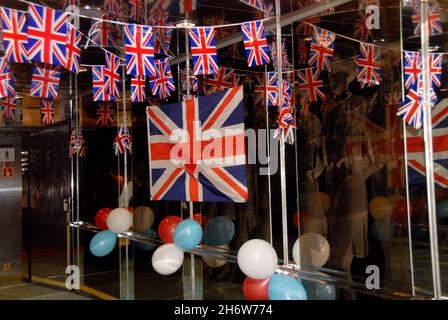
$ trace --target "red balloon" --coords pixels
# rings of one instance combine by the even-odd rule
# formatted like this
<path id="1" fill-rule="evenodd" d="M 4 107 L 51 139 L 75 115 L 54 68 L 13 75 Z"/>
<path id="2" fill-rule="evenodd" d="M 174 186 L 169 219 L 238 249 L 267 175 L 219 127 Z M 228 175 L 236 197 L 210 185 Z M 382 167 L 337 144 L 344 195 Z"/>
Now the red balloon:
<path id="1" fill-rule="evenodd" d="M 205 216 L 199 213 L 195 213 L 193 216 L 193 219 L 199 223 L 200 223 L 202 227 L 205 227 L 206 223 L 207 225 L 208 220 L 209 219 Z"/>
<path id="2" fill-rule="evenodd" d="M 167 216 L 167 217 L 163 219 L 159 225 L 158 230 L 159 237 L 166 243 L 172 243 L 174 242 L 173 238 L 173 234 L 176 227 L 178 223 L 182 221 L 182 218 L 181 218 L 177 216 Z"/>
<path id="3" fill-rule="evenodd" d="M 391 218 L 394 223 L 405 224 L 407 221 L 407 203 L 406 199 L 401 198 L 397 200 L 392 213 Z M 410 215 L 412 218 L 412 206 L 410 209 Z"/>
<path id="4" fill-rule="evenodd" d="M 300 216 L 300 222 L 302 228 L 308 220 L 308 214 L 307 212 L 303 210 L 299 210 Z M 298 213 L 295 213 L 293 218 L 293 222 L 296 228 L 298 228 L 298 217 L 299 217 Z"/>
<path id="5" fill-rule="evenodd" d="M 133 213 L 134 208 L 129 206 L 127 207 L 129 208 L 127 208 L 129 212 Z"/>
<path id="6" fill-rule="evenodd" d="M 260 280 L 251 278 L 247 276 L 243 283 L 243 294 L 246 300 L 269 300 L 268 294 L 268 290 L 269 278 Z"/>
<path id="7" fill-rule="evenodd" d="M 103 208 L 99 210 L 98 211 L 95 216 L 95 225 L 101 229 L 104 230 L 108 230 L 107 223 L 106 223 L 108 215 L 109 215 L 112 210 L 111 208 Z"/>

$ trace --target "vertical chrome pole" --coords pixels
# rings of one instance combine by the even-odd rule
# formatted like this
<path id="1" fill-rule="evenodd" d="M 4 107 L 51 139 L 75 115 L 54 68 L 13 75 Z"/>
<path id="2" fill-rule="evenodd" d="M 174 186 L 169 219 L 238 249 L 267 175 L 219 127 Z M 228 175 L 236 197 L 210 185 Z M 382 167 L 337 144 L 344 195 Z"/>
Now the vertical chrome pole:
<path id="1" fill-rule="evenodd" d="M 421 9 L 421 36 L 422 66 L 423 94 L 423 124 L 425 151 L 425 164 L 427 189 L 428 211 L 429 222 L 430 244 L 432 268 L 433 283 L 434 299 L 439 300 L 441 296 L 441 287 L 440 270 L 438 246 L 437 224 L 436 215 L 434 181 L 433 154 L 432 123 L 432 119 L 430 99 L 430 89 L 431 85 L 429 59 L 429 41 L 428 8 L 429 4 L 426 0 L 422 0 L 420 5 Z"/>
<path id="2" fill-rule="evenodd" d="M 269 220 L 269 240 L 271 245 L 273 245 L 272 222 L 272 215 L 271 192 L 271 185 L 270 150 L 270 138 L 271 136 L 269 122 L 269 109 L 268 104 L 267 81 L 267 66 L 265 66 L 265 71 L 263 80 L 264 82 L 264 91 L 265 95 L 264 100 L 264 104 L 266 115 L 266 131 L 267 149 L 267 153 L 268 177 L 267 175 L 268 183 L 268 200 Z"/>
<path id="3" fill-rule="evenodd" d="M 406 202 L 407 202 L 407 213 L 408 235 L 409 255 L 410 267 L 411 289 L 412 296 L 415 296 L 415 289 L 414 268 L 413 253 L 412 238 L 411 221 L 410 212 L 411 208 L 410 203 L 409 184 L 408 175 L 408 170 L 407 163 L 408 165 L 407 150 L 407 138 L 406 123 L 403 119 L 402 123 L 403 129 L 404 162 L 405 174 Z M 404 73 L 403 50 L 403 35 L 402 12 L 402 2 L 400 1 L 399 9 L 400 21 L 400 50 L 401 72 L 401 91 L 402 103 L 405 98 Z"/>
<path id="4" fill-rule="evenodd" d="M 283 134 L 280 134 L 279 144 L 280 152 L 280 173 L 281 193 L 282 225 L 283 247 L 283 261 L 284 265 L 288 265 L 289 260 L 288 245 L 287 211 L 286 185 L 285 162 L 285 143 Z M 277 73 L 278 77 L 277 90 L 277 101 L 281 103 L 282 101 L 281 97 L 282 93 L 282 57 L 281 24 L 280 25 L 281 9 L 280 0 L 275 0 L 276 14 L 276 27 L 277 59 Z M 279 110 L 281 107 L 279 104 Z"/>

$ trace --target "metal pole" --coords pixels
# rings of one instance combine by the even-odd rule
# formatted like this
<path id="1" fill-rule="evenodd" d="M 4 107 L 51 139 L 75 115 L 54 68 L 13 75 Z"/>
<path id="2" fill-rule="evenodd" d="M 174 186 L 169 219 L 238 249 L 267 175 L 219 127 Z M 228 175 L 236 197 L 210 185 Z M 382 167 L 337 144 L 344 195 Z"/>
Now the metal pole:
<path id="1" fill-rule="evenodd" d="M 410 270 L 411 284 L 411 288 L 412 296 L 415 296 L 415 289 L 414 268 L 413 255 L 412 238 L 411 221 L 410 212 L 411 208 L 410 203 L 409 184 L 408 175 L 408 170 L 407 163 L 408 165 L 407 150 L 407 137 L 406 124 L 404 119 L 402 123 L 403 127 L 403 135 L 404 157 L 405 179 L 407 210 L 408 237 L 409 253 Z M 403 50 L 403 35 L 402 12 L 402 5 L 399 6 L 400 24 L 400 49 L 401 73 L 401 93 L 402 101 L 404 101 L 405 97 L 404 75 Z"/>
<path id="2" fill-rule="evenodd" d="M 185 24 L 186 25 L 185 34 L 185 43 L 186 65 L 186 96 L 187 100 L 191 98 L 190 91 L 190 76 L 189 45 L 189 30 L 187 20 Z M 195 261 L 194 254 L 190 253 L 190 260 L 191 282 L 191 288 L 192 300 L 196 300 L 196 296 L 195 275 Z M 191 200 L 189 203 L 189 215 L 190 219 L 193 219 L 193 203 Z M 188 13 L 187 16 L 188 18 Z"/>
<path id="3" fill-rule="evenodd" d="M 268 179 L 268 199 L 269 221 L 269 234 L 270 244 L 273 245 L 272 222 L 272 213 L 271 194 L 272 190 L 271 189 L 271 181 L 270 158 L 270 132 L 269 119 L 268 100 L 268 96 L 266 88 L 267 88 L 267 66 L 265 66 L 264 80 L 264 91 L 265 95 L 264 100 L 264 105 L 266 113 L 266 131 L 267 147 L 267 151 Z"/>
<path id="4" fill-rule="evenodd" d="M 429 63 L 429 54 L 428 7 L 429 3 L 425 1 L 421 1 L 421 36 L 422 66 L 423 94 L 423 124 L 425 151 L 425 164 L 427 189 L 428 211 L 429 222 L 430 244 L 432 268 L 433 284 L 434 299 L 440 300 L 441 294 L 441 287 L 440 270 L 438 246 L 437 229 L 434 182 L 433 153 L 432 124 L 432 120 L 430 98 L 430 91 L 431 81 L 429 72 L 430 68 Z"/>
<path id="5" fill-rule="evenodd" d="M 288 245 L 287 212 L 286 185 L 285 162 L 285 143 L 283 134 L 280 134 L 280 141 L 279 145 L 280 151 L 280 172 L 281 194 L 282 224 L 283 246 L 283 261 L 285 265 L 288 265 L 289 260 Z M 277 59 L 277 74 L 278 78 L 277 89 L 277 101 L 281 103 L 283 99 L 280 98 L 282 94 L 282 51 L 281 26 L 280 22 L 281 12 L 280 0 L 275 0 L 276 14 L 276 27 Z M 279 105 L 279 109 L 283 106 Z"/>

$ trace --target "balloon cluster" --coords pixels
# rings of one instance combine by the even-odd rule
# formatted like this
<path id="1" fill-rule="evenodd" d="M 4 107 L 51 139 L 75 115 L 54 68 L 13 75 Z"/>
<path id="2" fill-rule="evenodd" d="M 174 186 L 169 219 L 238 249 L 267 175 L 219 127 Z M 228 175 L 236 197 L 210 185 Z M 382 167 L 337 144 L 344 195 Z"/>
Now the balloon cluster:
<path id="1" fill-rule="evenodd" d="M 98 257 L 102 257 L 110 253 L 114 248 L 117 241 L 117 234 L 129 230 L 133 224 L 133 217 L 131 211 L 125 208 L 117 208 L 113 210 L 109 208 L 101 208 L 96 214 L 95 219 L 95 223 L 102 231 L 98 233 L 91 239 L 90 246 L 90 250 L 93 255 Z"/>
<path id="2" fill-rule="evenodd" d="M 203 239 L 204 244 L 204 248 L 209 248 L 212 246 L 221 248 L 225 251 L 229 250 L 228 244 L 233 239 L 235 232 L 235 228 L 232 220 L 226 217 L 220 216 L 209 219 L 201 214 L 197 213 L 193 215 L 193 219 L 187 219 L 183 220 L 179 217 L 175 216 L 169 216 L 163 219 L 159 225 L 158 232 L 160 237 L 165 243 L 154 252 L 152 259 L 153 268 L 160 274 L 167 275 L 174 273 L 182 266 L 184 257 L 183 252 L 196 249 Z M 203 259 L 206 264 L 212 267 L 219 267 L 225 264 L 224 260 L 204 256 Z"/>

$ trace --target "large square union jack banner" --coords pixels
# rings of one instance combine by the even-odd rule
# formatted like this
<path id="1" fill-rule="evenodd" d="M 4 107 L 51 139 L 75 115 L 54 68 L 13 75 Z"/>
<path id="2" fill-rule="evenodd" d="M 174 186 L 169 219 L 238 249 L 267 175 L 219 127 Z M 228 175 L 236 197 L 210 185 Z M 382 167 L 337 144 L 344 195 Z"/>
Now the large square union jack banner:
<path id="1" fill-rule="evenodd" d="M 159 106 L 147 107 L 148 143 L 150 166 L 150 187 L 152 200 L 239 202 L 245 202 L 248 197 L 246 174 L 246 157 L 244 131 L 243 86 L 239 86 L 228 90 L 203 97 L 186 99 L 181 103 Z"/>

